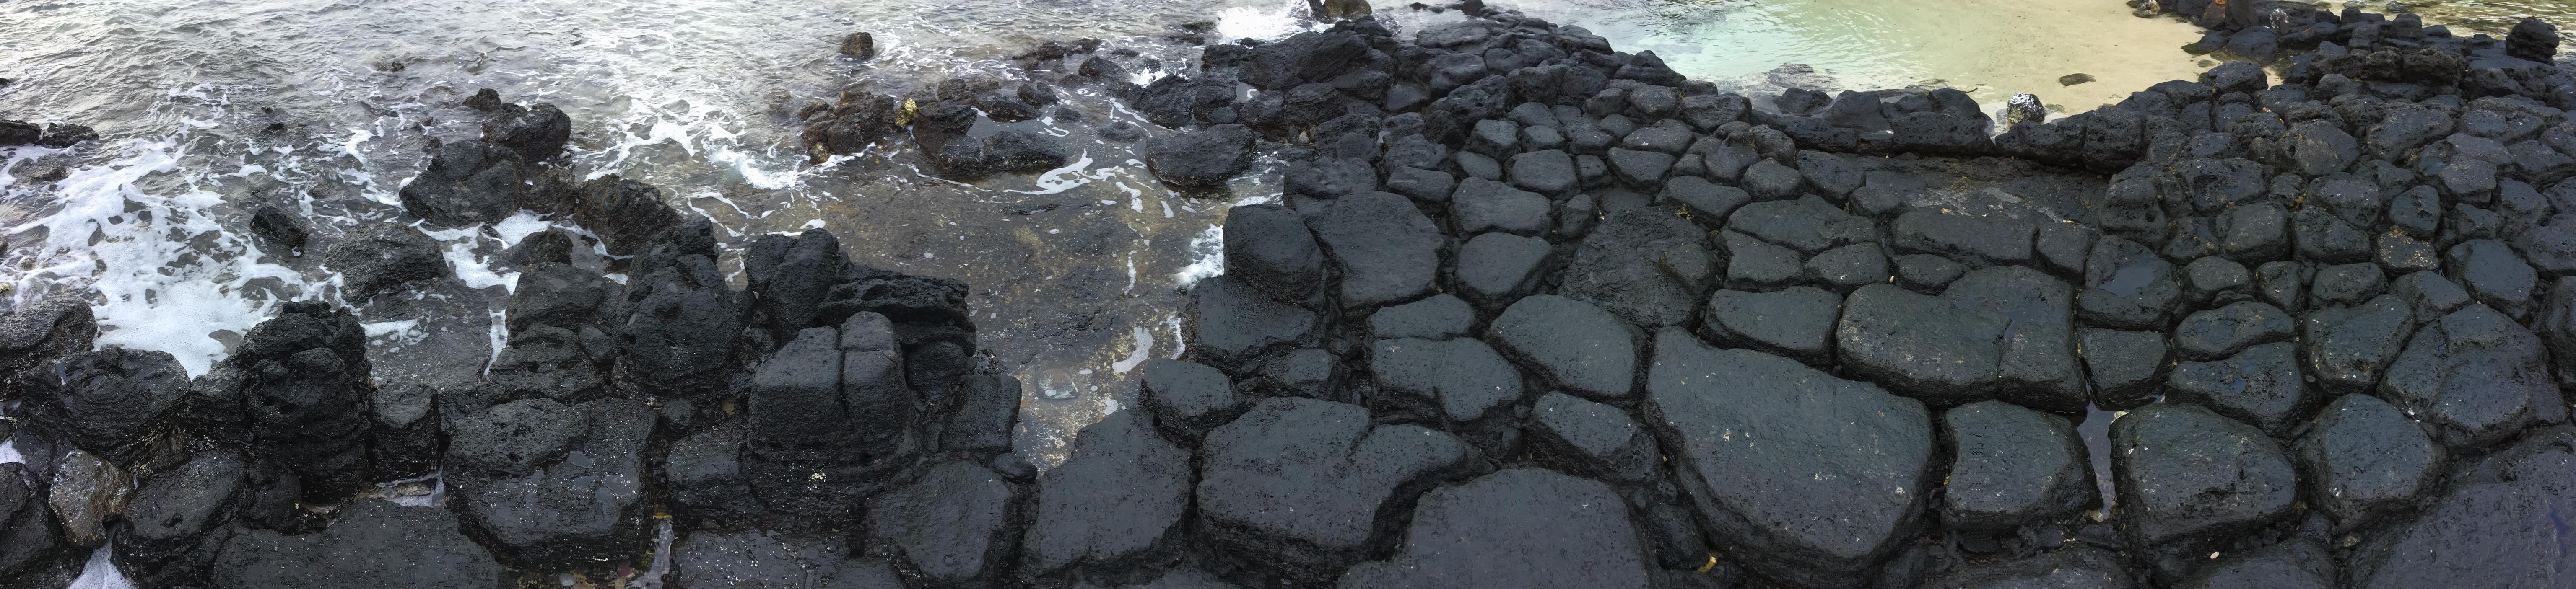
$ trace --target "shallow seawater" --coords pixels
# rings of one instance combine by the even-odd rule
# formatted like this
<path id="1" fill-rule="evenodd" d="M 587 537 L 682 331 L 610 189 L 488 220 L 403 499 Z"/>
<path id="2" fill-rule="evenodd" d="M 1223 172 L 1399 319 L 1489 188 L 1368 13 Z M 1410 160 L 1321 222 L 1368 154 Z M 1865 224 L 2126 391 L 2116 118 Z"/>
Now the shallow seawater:
<path id="1" fill-rule="evenodd" d="M 1732 80 L 1769 95 L 1790 84 L 1809 88 L 1862 89 L 1944 86 L 1965 90 L 1992 110 L 2015 93 L 2032 93 L 2072 114 L 2115 101 L 2156 82 L 2193 77 L 2204 69 L 2177 48 L 2198 39 L 2198 30 L 2173 18 L 2140 19 L 2118 0 L 1950 0 L 1946 1 L 1800 0 L 1751 1 L 1547 0 L 1521 4 L 1526 14 L 1586 27 L 1609 38 L 1623 51 L 1653 50 L 1677 70 L 1696 79 Z M 2097 81 L 2071 86 L 2060 84 L 2059 77 L 2079 73 L 2093 75 Z"/>

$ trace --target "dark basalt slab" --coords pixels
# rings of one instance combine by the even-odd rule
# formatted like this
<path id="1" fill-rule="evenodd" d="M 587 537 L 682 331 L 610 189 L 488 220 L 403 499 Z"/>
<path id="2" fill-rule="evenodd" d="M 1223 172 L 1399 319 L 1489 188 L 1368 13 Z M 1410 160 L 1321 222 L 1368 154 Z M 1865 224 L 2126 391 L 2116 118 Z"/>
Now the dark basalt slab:
<path id="1" fill-rule="evenodd" d="M 1890 555 L 1920 520 L 1933 449 L 1932 420 L 1920 402 L 1889 394 L 1873 384 L 1840 379 L 1786 358 L 1752 351 L 1713 349 L 1677 329 L 1659 333 L 1642 410 L 1651 428 L 1678 454 L 1672 459 L 1680 485 L 1689 493 L 1722 549 L 1749 556 L 1742 561 L 1756 576 L 1796 587 L 1826 587 L 1858 584 L 1878 561 Z"/>
<path id="2" fill-rule="evenodd" d="M 1559 587 L 1648 588 L 1648 563 L 1621 502 L 1608 485 L 1539 468 L 1514 468 L 1427 493 L 1414 513 L 1405 543 L 1392 560 L 1359 564 L 1341 576 L 1337 586 L 1350 589 L 1416 587 Z"/>

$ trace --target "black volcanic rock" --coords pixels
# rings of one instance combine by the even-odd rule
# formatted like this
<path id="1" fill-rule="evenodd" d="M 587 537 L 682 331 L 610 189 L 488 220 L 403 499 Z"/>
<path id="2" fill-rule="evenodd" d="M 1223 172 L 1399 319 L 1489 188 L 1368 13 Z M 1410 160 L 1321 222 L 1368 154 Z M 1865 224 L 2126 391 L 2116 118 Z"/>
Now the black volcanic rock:
<path id="1" fill-rule="evenodd" d="M 656 422 L 651 408 L 638 401 L 612 398 L 586 402 L 551 414 L 513 416 L 516 426 L 451 431 L 451 437 L 466 436 L 459 446 L 497 450 L 451 453 L 444 480 L 450 497 L 448 502 L 466 533 L 500 549 L 495 555 L 518 567 L 553 567 L 628 554 L 644 549 L 653 513 L 647 499 L 646 447 Z M 507 415 L 519 409 L 504 404 L 487 411 Z M 548 419 L 580 423 L 580 427 L 547 424 Z M 513 448 L 528 448 L 511 461 Z M 542 452 L 549 456 L 539 459 L 523 452 Z M 500 459 L 467 461 L 468 456 Z M 523 471 L 504 470 L 526 464 Z"/>
<path id="2" fill-rule="evenodd" d="M 319 533 L 291 536 L 258 529 L 227 542 L 212 566 L 211 586 L 228 589 L 363 586 L 372 587 L 435 589 L 482 589 L 503 583 L 505 573 L 490 553 L 461 534 L 455 515 L 444 510 L 428 507 L 404 507 L 383 500 L 359 499 L 347 506 L 327 529 Z"/>
<path id="3" fill-rule="evenodd" d="M 1326 580 L 1392 538 L 1400 514 L 1415 494 L 1439 480 L 1455 476 L 1471 466 L 1475 453 L 1454 436 L 1414 425 L 1371 425 L 1368 411 L 1360 406 L 1303 398 L 1275 398 L 1261 402 L 1233 422 L 1211 431 L 1201 449 L 1201 475 L 1197 486 L 1198 532 L 1232 558 L 1289 579 Z"/>
<path id="4" fill-rule="evenodd" d="M 1618 401 L 1630 396 L 1638 366 L 1640 336 L 1635 329 L 1600 307 L 1575 300 L 1551 295 L 1536 295 L 1520 299 L 1491 323 L 1485 337 L 1507 356 L 1515 358 L 1535 369 L 1541 377 L 1575 394 L 1602 401 Z"/>
<path id="5" fill-rule="evenodd" d="M 2337 398 L 2318 413 L 2314 427 L 2293 445 L 2303 472 L 2312 487 L 2308 500 L 2350 530 L 2399 509 L 2432 486 L 2446 452 L 2413 421 L 2387 402 L 2365 394 L 2349 394 Z"/>
<path id="6" fill-rule="evenodd" d="M 1153 140 L 1148 147 L 1146 162 L 1157 177 L 1174 185 L 1190 188 L 1217 187 L 1248 169 L 1256 155 L 1253 148 L 1258 135 L 1248 127 L 1238 124 L 1222 124 L 1194 131 L 1182 132 Z"/>
<path id="7" fill-rule="evenodd" d="M 1658 335 L 1642 413 L 1676 451 L 1672 461 L 1678 479 L 1712 529 L 1720 549 L 1749 556 L 1741 561 L 1758 577 L 1796 586 L 1837 586 L 1858 584 L 1879 560 L 1893 553 L 1919 522 L 1934 449 L 1931 418 L 1919 401 L 1891 395 L 1872 384 L 1839 379 L 1788 359 L 1758 352 L 1712 349 L 1683 331 L 1668 329 Z"/>
<path id="8" fill-rule="evenodd" d="M 0 315 L 0 398 L 16 399 L 22 395 L 22 383 L 13 376 L 48 361 L 91 348 L 98 333 L 98 326 L 93 312 L 86 302 L 70 297 L 49 297 L 16 307 Z"/>
<path id="9" fill-rule="evenodd" d="M 216 365 L 187 403 L 198 431 L 242 442 L 285 463 L 301 478 L 304 491 L 314 498 L 341 496 L 370 476 L 367 447 L 372 423 L 367 407 L 375 395 L 362 327 L 350 312 L 317 302 L 297 302 L 283 305 L 279 314 L 251 329 L 233 355 Z"/>
<path id="10" fill-rule="evenodd" d="M 2482 304 L 2473 304 L 2420 327 L 2388 369 L 2375 394 L 2437 428 L 2437 438 L 2450 448 L 2465 450 L 2493 444 L 2532 424 L 2565 422 L 2568 403 L 2549 376 L 2542 340 L 2500 313 Z"/>
<path id="11" fill-rule="evenodd" d="M 1986 401 L 1965 405 L 1942 412 L 1941 425 L 1954 446 L 1944 497 L 1938 506 L 1945 522 L 1953 526 L 1991 529 L 2008 528 L 2068 517 L 2098 506 L 2099 498 L 2083 444 L 2072 423 L 2063 418 L 2002 402 Z"/>
<path id="12" fill-rule="evenodd" d="M 1021 550 L 1020 566 L 1024 575 L 1053 576 L 1073 568 L 1106 573 L 1128 573 L 1179 550 L 1181 520 L 1190 506 L 1191 454 L 1154 435 L 1151 416 L 1131 410 L 1114 413 L 1075 436 L 1070 460 L 1041 476 Z"/>
<path id="13" fill-rule="evenodd" d="M 23 398 L 18 417 L 31 429 L 69 441 L 72 445 L 119 464 L 136 464 L 168 431 L 173 413 L 190 389 L 184 368 L 168 353 L 118 347 L 77 354 L 62 360 L 52 378 L 29 378 L 32 391 Z"/>
<path id="14" fill-rule="evenodd" d="M 2452 469 L 2447 487 L 2417 515 L 2365 534 L 2346 561 L 2353 587 L 2372 589 L 2431 586 L 2549 586 L 2568 578 L 2555 564 L 2564 562 L 2564 531 L 2554 524 L 2556 514 L 2576 510 L 2576 442 L 2576 430 L 2560 424 L 2532 432 L 2523 439 L 2488 456 Z"/>
<path id="15" fill-rule="evenodd" d="M 1403 548 L 1389 561 L 1358 564 L 1342 575 L 1337 586 L 1351 589 L 1410 587 L 1558 587 L 1647 588 L 1649 565 L 1618 497 L 1605 484 L 1539 468 L 1514 468 L 1428 493 L 1414 512 Z"/>
<path id="16" fill-rule="evenodd" d="M 357 300 L 398 288 L 405 283 L 447 276 L 450 271 L 437 242 L 416 228 L 388 223 L 378 223 L 363 226 L 344 234 L 324 256 L 324 264 L 342 275 L 344 291 Z"/>
<path id="17" fill-rule="evenodd" d="M 1320 210 L 1309 214 L 1306 221 L 1331 262 L 1340 270 L 1339 297 L 1350 308 L 1365 308 L 1411 300 L 1432 290 L 1439 259 L 1438 250 L 1443 241 L 1437 227 L 1404 197 L 1384 192 L 1367 192 L 1320 204 Z"/>
<path id="18" fill-rule="evenodd" d="M 1676 275 L 1707 275 L 1707 268 L 1674 270 L 1667 268 L 1692 260 L 1714 260 L 1707 233 L 1689 221 L 1662 211 L 1641 208 L 1610 211 L 1577 247 L 1564 273 L 1559 293 L 1565 297 L 1598 305 L 1634 325 L 1652 327 L 1681 323 L 1701 302 L 1702 284 L 1689 284 Z"/>
<path id="19" fill-rule="evenodd" d="M 2140 547 L 2221 539 L 2262 526 L 2291 513 L 2299 487 L 2294 465 L 2279 444 L 2253 427 L 2194 405 L 2159 404 L 2128 412 L 2110 424 L 2113 478 L 2126 535 Z"/>
<path id="20" fill-rule="evenodd" d="M 893 489 L 868 500 L 867 527 L 872 542 L 891 547 L 912 569 L 935 582 L 947 585 L 965 585 L 997 579 L 1007 572 L 1002 568 L 1018 545 L 1018 533 L 1026 523 L 1017 520 L 1012 487 L 991 471 L 972 463 L 952 462 L 933 467 L 910 485 Z"/>

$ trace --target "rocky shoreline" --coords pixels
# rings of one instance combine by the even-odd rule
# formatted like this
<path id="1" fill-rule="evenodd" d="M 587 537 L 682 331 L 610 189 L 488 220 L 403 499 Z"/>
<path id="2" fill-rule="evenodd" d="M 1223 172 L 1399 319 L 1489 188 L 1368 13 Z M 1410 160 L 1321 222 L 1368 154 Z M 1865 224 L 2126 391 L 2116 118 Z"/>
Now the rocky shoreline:
<path id="1" fill-rule="evenodd" d="M 2503 41 L 2361 12 L 2243 1 L 2156 6 L 2218 30 L 2204 43 L 2245 59 L 2053 121 L 2035 100 L 2012 102 L 2002 125 L 1955 89 L 1738 96 L 1591 35 L 1469 1 L 1465 20 L 1399 36 L 1368 16 L 1274 42 L 1206 45 L 1197 70 L 1134 83 L 1122 56 L 1095 43 L 1051 43 L 1019 56 L 1027 81 L 954 80 L 912 98 L 855 91 L 790 110 L 816 161 L 906 144 L 953 178 L 1042 172 L 1068 165 L 1079 141 L 1141 142 L 1146 167 L 1176 189 L 1219 188 L 1264 156 L 1284 161 L 1282 202 L 1234 207 L 1223 226 L 1225 273 L 1191 289 L 1186 357 L 1144 361 L 1140 395 L 1076 436 L 1069 461 L 1042 471 L 1011 449 L 1021 385 L 979 349 L 965 283 L 863 267 L 828 230 L 750 238 L 735 290 L 711 223 L 671 207 L 659 188 L 613 176 L 577 181 L 556 162 L 574 122 L 553 107 L 476 94 L 485 137 L 446 143 L 400 195 L 405 219 L 351 229 L 322 253 L 348 304 L 285 303 L 208 373 L 193 378 L 167 353 L 93 347 L 97 325 L 79 301 L 48 299 L 0 317 L 1 429 L 23 460 L 0 468 L 0 587 L 63 588 L 96 548 L 139 587 L 2281 587 L 2568 586 L 2576 445 L 2565 389 L 2576 380 L 2576 76 L 2552 61 L 2556 30 L 2531 20 Z M 580 224 L 530 235 L 495 261 L 519 271 L 496 341 L 469 329 L 371 345 L 379 321 L 484 312 L 426 231 L 494 222 L 525 208 Z M 1114 97 L 1160 129 L 1084 116 L 1057 94 L 1075 89 Z M 273 208 L 252 216 L 261 240 L 301 249 L 310 229 Z M 841 53 L 865 60 L 875 47 L 856 34 Z"/>

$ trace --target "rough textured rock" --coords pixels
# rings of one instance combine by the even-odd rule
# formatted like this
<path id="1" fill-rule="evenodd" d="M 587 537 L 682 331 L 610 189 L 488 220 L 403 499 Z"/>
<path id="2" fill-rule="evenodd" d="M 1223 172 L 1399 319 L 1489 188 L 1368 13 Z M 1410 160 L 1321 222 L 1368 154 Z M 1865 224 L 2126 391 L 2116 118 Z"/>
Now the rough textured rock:
<path id="1" fill-rule="evenodd" d="M 0 541 L 0 575 L 0 579 L 40 583 L 48 561 L 58 559 L 69 547 L 41 490 L 43 484 L 22 463 L 0 463 Z"/>
<path id="2" fill-rule="evenodd" d="M 1604 309 L 1576 300 L 1550 295 L 1536 295 L 1520 299 L 1490 324 L 1485 336 L 1501 352 L 1536 369 L 1541 377 L 1576 394 L 1610 403 L 1628 397 L 1634 387 L 1640 336 L 1635 329 Z"/>
<path id="3" fill-rule="evenodd" d="M 2013 264 L 2031 259 L 2035 229 L 2032 225 L 2015 220 L 1973 217 L 1930 210 L 1919 209 L 1899 215 L 1890 225 L 1893 246 L 1899 250 L 1936 254 L 1984 265 Z"/>
<path id="4" fill-rule="evenodd" d="M 997 578 L 1017 542 L 1020 523 L 1016 517 L 1013 489 L 992 471 L 970 463 L 952 462 L 935 466 L 910 485 L 890 490 L 869 499 L 866 515 L 868 535 L 873 543 L 892 547 L 897 558 L 930 581 L 945 585 L 968 585 Z"/>
<path id="5" fill-rule="evenodd" d="M 2125 589 L 2135 586 L 2113 553 L 2088 546 L 2075 546 L 2024 558 L 1968 567 L 1925 583 L 1923 587 L 1934 589 L 1994 589 L 2017 588 L 2044 589 Z"/>
<path id="6" fill-rule="evenodd" d="M 2186 360 L 2209 360 L 2234 355 L 2252 346 L 2289 340 L 2295 335 L 2297 326 L 2290 314 L 2266 303 L 2246 301 L 2188 315 L 2178 324 L 2173 333 L 2176 351 Z"/>
<path id="7" fill-rule="evenodd" d="M 571 132 L 571 121 L 569 116 L 550 103 L 538 103 L 521 109 L 515 105 L 503 105 L 501 114 L 483 125 L 484 139 L 507 148 L 518 157 L 531 161 L 549 160 L 562 152 Z"/>
<path id="8" fill-rule="evenodd" d="M 1969 528 L 2004 529 L 2072 516 L 2098 506 L 2100 499 L 2083 443 L 2068 420 L 1996 400 L 1968 404 L 1942 412 L 1941 425 L 1954 446 L 1946 489 L 1938 506 L 1947 525 Z"/>
<path id="9" fill-rule="evenodd" d="M 2156 395 L 2172 364 L 2162 333 L 2085 328 L 2079 332 L 2081 350 L 2093 388 L 2094 402 L 2108 408 L 2124 409 L 2142 404 Z"/>
<path id="10" fill-rule="evenodd" d="M 346 506 L 328 528 L 319 533 L 290 536 L 267 530 L 253 530 L 226 543 L 211 569 L 212 587 L 228 589 L 363 586 L 370 587 L 440 589 L 479 589 L 500 586 L 507 576 L 491 554 L 461 533 L 454 513 L 430 507 L 407 507 L 380 500 L 359 499 Z"/>
<path id="11" fill-rule="evenodd" d="M 2218 413 L 2256 426 L 2273 435 L 2285 435 L 2307 417 L 2319 399 L 2302 376 L 2296 344 L 2287 341 L 2255 346 L 2233 356 L 2213 361 L 2189 361 L 2178 363 L 2168 375 L 2166 400 L 2198 404 Z"/>
<path id="12" fill-rule="evenodd" d="M 1450 216 L 1460 231 L 1469 234 L 1496 231 L 1525 235 L 1540 235 L 1552 226 L 1550 216 L 1550 201 L 1543 195 L 1514 188 L 1510 185 L 1478 178 L 1469 178 L 1460 182 L 1449 199 Z"/>
<path id="13" fill-rule="evenodd" d="M 2411 415 L 2437 427 L 2437 438 L 2452 449 L 2467 449 L 2490 445 L 2534 423 L 2563 423 L 2567 418 L 2567 401 L 2549 377 L 2541 339 L 2484 304 L 2473 304 L 2418 329 L 2381 381 L 2375 393 Z"/>
<path id="14" fill-rule="evenodd" d="M 1024 574 L 1045 576 L 1076 568 L 1109 571 L 1128 571 L 1175 550 L 1176 529 L 1190 504 L 1190 453 L 1154 435 L 1150 417 L 1138 411 L 1120 411 L 1084 429 L 1073 441 L 1069 460 L 1041 477 L 1022 545 L 1021 565 Z"/>
<path id="15" fill-rule="evenodd" d="M 1513 430 L 1507 412 L 1525 397 L 1520 372 L 1484 342 L 1474 339 L 1429 340 L 1409 339 L 1378 339 L 1370 349 L 1369 365 L 1381 392 L 1374 400 L 1384 403 L 1383 407 L 1404 407 L 1436 418 L 1451 430 L 1465 433 L 1482 428 L 1467 424 L 1480 421 L 1505 431 Z M 1491 440 L 1495 450 L 1509 449 L 1507 438 Z"/>
<path id="16" fill-rule="evenodd" d="M 662 476 L 668 496 L 676 505 L 675 511 L 680 521 L 707 521 L 727 526 L 744 524 L 761 515 L 762 509 L 757 501 L 744 501 L 752 492 L 742 464 L 742 453 L 745 431 L 743 419 L 721 423 L 673 442 L 663 462 Z"/>
<path id="17" fill-rule="evenodd" d="M 1233 382 L 1221 371 L 1202 364 L 1157 358 L 1148 360 L 1140 366 L 1146 405 L 1152 409 L 1159 427 L 1180 432 L 1185 440 L 1195 440 L 1206 431 L 1233 419 L 1242 410 L 1243 400 L 1234 389 Z"/>
<path id="18" fill-rule="evenodd" d="M 497 222 L 517 212 L 523 204 L 537 199 L 527 193 L 536 189 L 526 180 L 539 170 L 523 162 L 519 153 L 487 140 L 451 141 L 439 147 L 422 173 L 400 189 L 399 197 L 405 211 L 436 227 L 447 227 Z"/>
<path id="19" fill-rule="evenodd" d="M 125 514 L 115 523 L 116 548 L 113 559 L 122 573 L 139 584 L 159 586 L 203 582 L 204 573 L 224 541 L 220 531 L 241 517 L 237 500 L 251 484 L 247 459 L 239 450 L 219 449 L 199 453 L 171 469 L 144 477 Z M 0 466 L 2 473 L 16 468 Z"/>
<path id="20" fill-rule="evenodd" d="M 2414 312 L 2395 295 L 2380 295 L 2359 306 L 2314 310 L 2302 322 L 2301 351 L 2309 374 L 2316 378 L 2320 387 L 2337 394 L 2369 391 L 2377 385 L 2381 376 L 2396 359 L 2416 326 Z"/>
<path id="21" fill-rule="evenodd" d="M 2077 295 L 2077 310 L 2086 321 L 2113 328 L 2160 330 L 2183 293 L 2177 269 L 2170 263 L 2143 246 L 2126 239 L 2111 237 L 2097 241 L 2087 258 L 2083 286 Z"/>
<path id="22" fill-rule="evenodd" d="M 1372 191 L 1320 204 L 1320 210 L 1310 213 L 1306 221 L 1332 262 L 1340 268 L 1339 295 L 1346 307 L 1363 308 L 1408 301 L 1432 290 L 1439 259 L 1437 250 L 1444 242 L 1437 228 L 1402 196 Z"/>
<path id="23" fill-rule="evenodd" d="M 2370 589 L 2441 586 L 2551 587 L 2568 582 L 2566 531 L 2555 523 L 2576 507 L 2576 439 L 2576 430 L 2562 425 L 2533 432 L 2517 443 L 2452 471 L 2447 488 L 2417 516 L 2365 535 L 2347 560 L 2352 587 Z"/>
<path id="24" fill-rule="evenodd" d="M 1823 364 L 1831 359 L 1836 319 L 1841 316 L 1840 307 L 1842 299 L 1834 293 L 1813 287 L 1799 286 L 1768 293 L 1721 290 L 1712 294 L 1701 316 L 1702 327 L 1724 345 L 1761 350 L 1796 358 L 1811 364 Z"/>
<path id="25" fill-rule="evenodd" d="M 95 547 L 105 543 L 108 522 L 123 512 L 135 489 L 131 471 L 84 451 L 75 450 L 68 453 L 53 466 L 54 474 L 46 492 L 46 503 L 59 520 L 64 541 L 76 546 Z"/>
<path id="26" fill-rule="evenodd" d="M 585 181 L 576 188 L 571 207 L 574 219 L 584 227 L 594 231 L 610 255 L 633 255 L 644 249 L 658 232 L 683 222 L 682 215 L 661 201 L 664 197 L 660 189 L 641 182 L 610 175 Z"/>
<path id="27" fill-rule="evenodd" d="M 13 308 L 0 317 L 0 397 L 16 399 L 22 395 L 20 380 L 5 376 L 18 374 L 38 364 L 91 348 L 98 333 L 95 317 L 87 303 L 71 297 L 49 297 Z"/>
<path id="28" fill-rule="evenodd" d="M 1558 292 L 1568 298 L 1596 304 L 1632 324 L 1648 328 L 1681 323 L 1699 303 L 1717 259 L 1708 249 L 1708 235 L 1689 221 L 1665 212 L 1648 208 L 1636 208 L 1609 212 L 1576 249 L 1564 275 Z"/>
<path id="29" fill-rule="evenodd" d="M 1367 321 L 1371 334 L 1379 339 L 1410 338 L 1445 340 L 1470 335 L 1476 316 L 1475 310 L 1457 297 L 1442 294 L 1432 296 L 1416 302 L 1382 308 L 1370 315 Z"/>
<path id="30" fill-rule="evenodd" d="M 1338 586 L 1347 589 L 1426 587 L 1546 588 L 1555 587 L 1647 588 L 1648 565 L 1622 503 L 1608 485 L 1539 468 L 1513 468 L 1429 492 L 1415 511 L 1402 548 L 1388 561 L 1359 564 L 1341 576 Z"/>
<path id="31" fill-rule="evenodd" d="M 1679 455 L 1672 460 L 1678 478 L 1709 524 L 1721 549 L 1748 555 L 1742 561 L 1756 576 L 1795 586 L 1857 585 L 1877 561 L 1892 553 L 1920 518 L 1933 448 L 1932 421 L 1920 402 L 1888 394 L 1874 385 L 1840 379 L 1785 358 L 1753 351 L 1712 349 L 1684 332 L 1667 330 L 1658 335 L 1642 411 L 1650 425 Z"/>
<path id="32" fill-rule="evenodd" d="M 1222 234 L 1227 274 L 1238 278 L 1276 299 L 1286 302 L 1303 302 L 1318 292 L 1323 283 L 1323 251 L 1299 214 L 1278 204 L 1240 206 L 1229 210 Z"/>
<path id="33" fill-rule="evenodd" d="M 2029 406 L 2064 411 L 2080 409 L 2086 401 L 2073 344 L 2072 299 L 2064 282 L 2020 266 L 1978 270 L 1952 283 L 1940 298 L 1918 294 L 1888 284 L 1870 285 L 1856 290 L 1846 301 L 1835 329 L 1838 356 L 1858 373 L 1910 396 L 1945 406 L 1997 396 Z"/>
<path id="34" fill-rule="evenodd" d="M 1209 433 L 1201 451 L 1201 474 L 1196 493 L 1200 536 L 1250 565 L 1289 578 L 1319 582 L 1362 558 L 1374 546 L 1391 541 L 1397 519 L 1410 505 L 1413 494 L 1470 466 L 1474 452 L 1450 434 L 1412 425 L 1371 425 L 1367 410 L 1355 405 L 1300 398 L 1273 398 L 1257 404 L 1242 417 Z"/>
<path id="35" fill-rule="evenodd" d="M 366 409 L 375 392 L 367 380 L 372 371 L 365 354 L 365 331 L 350 312 L 316 301 L 283 304 L 278 314 L 248 332 L 232 356 L 218 363 L 187 402 L 196 432 L 245 442 L 294 470 L 306 494 L 317 498 L 337 496 L 350 491 L 369 476 L 367 442 L 372 422 Z"/>
<path id="36" fill-rule="evenodd" d="M 2125 534 L 2140 546 L 2222 539 L 2261 526 L 2290 513 L 2299 488 L 2293 464 L 2277 443 L 2253 427 L 2193 405 L 2157 404 L 2126 413 L 2110 425 L 2113 478 Z"/>
<path id="37" fill-rule="evenodd" d="M 905 585 L 887 561 L 859 558 L 836 537 L 812 537 L 757 530 L 734 532 L 706 530 L 687 534 L 671 547 L 671 574 L 664 579 L 675 589 L 743 588 L 750 589 L 896 589 Z"/>
<path id="38" fill-rule="evenodd" d="M 173 414 L 190 390 L 184 368 L 167 352 L 109 348 L 64 357 L 50 378 L 29 378 L 17 416 L 28 429 L 69 442 L 73 446 L 117 464 L 137 464 L 154 445 L 166 444 Z"/>
<path id="39" fill-rule="evenodd" d="M 396 289 L 404 283 L 446 276 L 449 270 L 438 243 L 417 229 L 387 222 L 362 226 L 343 235 L 324 256 L 324 265 L 342 274 L 344 290 L 354 299 L 360 299 Z"/>
<path id="40" fill-rule="evenodd" d="M 1189 188 L 1208 188 L 1221 186 L 1250 167 L 1257 154 L 1253 148 L 1259 135 L 1248 127 L 1238 124 L 1221 124 L 1194 131 L 1182 132 L 1153 140 L 1147 148 L 1146 163 L 1157 178 L 1174 185 Z"/>
<path id="41" fill-rule="evenodd" d="M 1618 408 L 1585 400 L 1562 393 L 1549 393 L 1534 402 L 1529 426 L 1533 440 L 1540 452 L 1540 460 L 1564 471 L 1616 481 L 1640 482 L 1656 475 L 1661 455 L 1651 434 Z"/>
<path id="42" fill-rule="evenodd" d="M 2175 586 L 2182 589 L 2217 589 L 2231 587 L 2258 587 L 2292 589 L 2325 589 L 2337 586 L 2337 566 L 2329 551 L 2314 540 L 2293 539 L 2265 547 L 2226 553 L 2217 561 L 2205 565 Z"/>
<path id="43" fill-rule="evenodd" d="M 1456 274 L 1460 295 L 1489 308 L 1506 306 L 1534 290 L 1544 277 L 1543 270 L 1554 253 L 1554 248 L 1543 239 L 1498 232 L 1479 234 L 1459 249 Z"/>
<path id="44" fill-rule="evenodd" d="M 1190 341 L 1214 362 L 1230 364 L 1243 362 L 1265 351 L 1305 339 L 1315 328 L 1318 320 L 1315 312 L 1295 305 L 1274 300 L 1249 283 L 1230 274 L 1204 280 L 1193 287 L 1190 313 Z"/>
<path id="45" fill-rule="evenodd" d="M 900 351 L 891 320 L 871 311 L 854 314 L 839 329 L 821 327 L 804 330 L 752 372 L 742 400 L 747 417 L 746 473 L 756 497 L 772 511 L 835 519 L 858 516 L 862 498 L 889 486 L 919 455 L 921 428 L 914 416 L 927 414 L 921 398 L 904 373 L 906 358 Z"/>
<path id="46" fill-rule="evenodd" d="M 2357 528 L 2398 509 L 2432 486 L 2445 455 L 2444 450 L 2399 409 L 2370 395 L 2348 394 L 2337 398 L 2320 412 L 2313 427 L 2293 445 L 2303 472 L 2312 485 L 2308 501 L 2342 524 L 2345 529 Z"/>
<path id="47" fill-rule="evenodd" d="M 450 509 L 456 511 L 466 533 L 483 539 L 483 543 L 508 547 L 496 555 L 520 566 L 565 566 L 595 558 L 609 558 L 643 549 L 652 516 L 646 493 L 645 449 L 655 421 L 652 409 L 630 399 L 602 399 L 567 408 L 569 415 L 527 416 L 522 423 L 540 423 L 550 419 L 583 422 L 582 433 L 542 448 L 549 456 L 544 460 L 521 454 L 527 470 L 512 472 L 450 454 L 447 484 Z M 516 446 L 517 428 L 460 429 L 450 433 L 471 432 L 458 446 L 507 448 Z M 508 404 L 489 411 L 510 411 Z M 543 432 L 570 428 L 540 427 Z M 493 453 L 502 458 L 511 456 L 506 451 Z"/>

